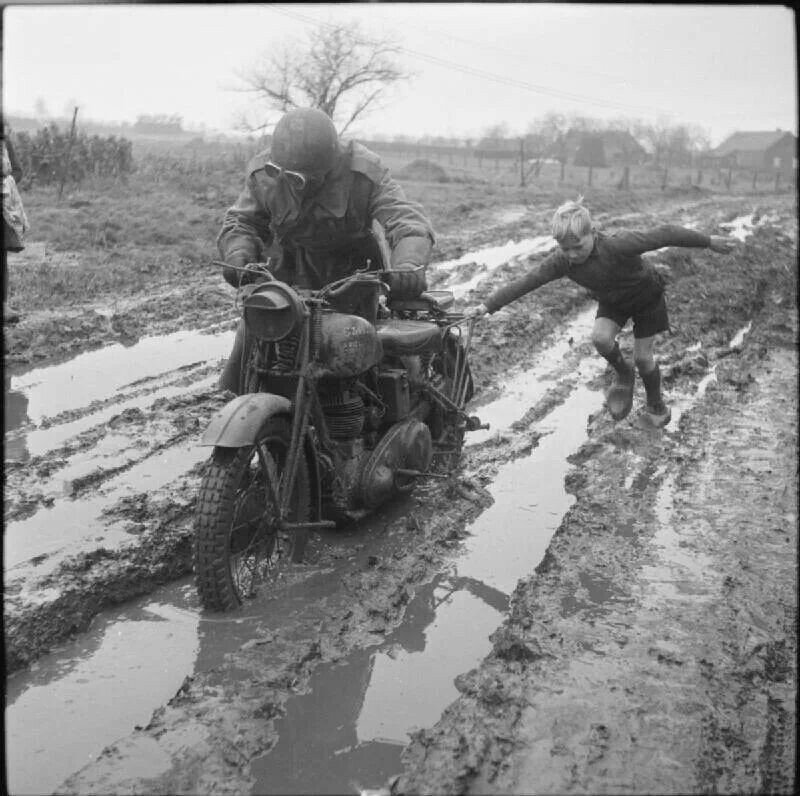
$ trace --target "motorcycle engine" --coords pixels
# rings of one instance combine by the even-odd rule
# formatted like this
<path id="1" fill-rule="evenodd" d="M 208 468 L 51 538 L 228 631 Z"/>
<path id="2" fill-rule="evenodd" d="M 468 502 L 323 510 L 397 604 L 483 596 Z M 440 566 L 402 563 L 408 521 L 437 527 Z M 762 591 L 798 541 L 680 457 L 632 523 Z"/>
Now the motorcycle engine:
<path id="1" fill-rule="evenodd" d="M 397 473 L 400 468 L 425 472 L 430 465 L 432 457 L 432 441 L 430 431 L 426 424 L 416 419 L 411 419 L 396 424 L 384 435 L 367 460 L 362 471 L 360 488 L 362 501 L 367 507 L 374 508 L 395 494 L 410 491 L 415 479 Z"/>

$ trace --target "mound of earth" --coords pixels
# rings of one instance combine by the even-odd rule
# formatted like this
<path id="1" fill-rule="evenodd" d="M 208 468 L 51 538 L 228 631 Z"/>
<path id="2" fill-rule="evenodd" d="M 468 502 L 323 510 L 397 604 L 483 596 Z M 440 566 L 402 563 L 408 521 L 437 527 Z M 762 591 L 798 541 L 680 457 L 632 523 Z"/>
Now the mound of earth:
<path id="1" fill-rule="evenodd" d="M 416 159 L 398 171 L 397 176 L 404 179 L 419 180 L 442 183 L 449 182 L 450 178 L 444 168 L 438 164 L 425 159 Z"/>

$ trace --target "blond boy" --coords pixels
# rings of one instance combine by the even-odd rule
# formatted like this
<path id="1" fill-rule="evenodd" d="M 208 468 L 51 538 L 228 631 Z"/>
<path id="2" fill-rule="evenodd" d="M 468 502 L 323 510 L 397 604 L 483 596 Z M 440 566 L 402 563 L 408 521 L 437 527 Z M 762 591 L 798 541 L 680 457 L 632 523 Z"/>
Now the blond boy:
<path id="1" fill-rule="evenodd" d="M 565 276 L 588 289 L 599 302 L 591 339 L 598 351 L 615 370 L 615 382 L 605 398 L 613 419 L 620 420 L 627 416 L 632 406 L 636 371 L 621 353 L 617 336 L 629 318 L 633 319 L 634 344 L 633 361 L 645 387 L 647 407 L 643 417 L 654 427 L 664 427 L 671 418 L 671 412 L 662 395 L 660 370 L 655 359 L 655 335 L 669 329 L 663 282 L 654 268 L 642 263 L 641 253 L 671 246 L 709 248 L 716 253 L 728 253 L 734 249 L 734 242 L 722 236 L 711 236 L 674 225 L 663 225 L 647 231 L 620 231 L 607 235 L 595 229 L 589 211 L 579 200 L 566 202 L 555 211 L 552 221 L 552 233 L 559 246 L 522 277 L 494 291 L 485 302 L 467 312 L 472 318 L 496 311 L 507 304 L 548 282 Z"/>

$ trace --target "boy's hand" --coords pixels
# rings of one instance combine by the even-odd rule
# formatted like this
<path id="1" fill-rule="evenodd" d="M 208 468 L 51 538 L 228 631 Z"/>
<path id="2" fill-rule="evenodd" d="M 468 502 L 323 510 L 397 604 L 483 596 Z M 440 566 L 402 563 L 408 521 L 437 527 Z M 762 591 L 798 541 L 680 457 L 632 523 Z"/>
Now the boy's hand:
<path id="1" fill-rule="evenodd" d="M 485 315 L 488 311 L 487 307 L 482 303 L 469 309 L 465 312 L 465 317 L 472 319 L 477 319 Z"/>
<path id="2" fill-rule="evenodd" d="M 724 236 L 718 236 L 712 235 L 710 238 L 710 243 L 709 248 L 716 253 L 727 254 L 733 251 L 736 245 L 734 240 Z"/>

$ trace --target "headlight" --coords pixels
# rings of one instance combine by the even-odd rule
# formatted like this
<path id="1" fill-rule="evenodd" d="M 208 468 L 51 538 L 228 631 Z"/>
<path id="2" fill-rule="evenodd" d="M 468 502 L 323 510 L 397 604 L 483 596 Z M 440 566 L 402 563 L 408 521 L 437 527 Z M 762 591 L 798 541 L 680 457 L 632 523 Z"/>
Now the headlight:
<path id="1" fill-rule="evenodd" d="M 249 332 L 259 339 L 272 342 L 281 340 L 299 328 L 305 311 L 300 297 L 290 286 L 278 281 L 268 281 L 253 286 L 242 299 L 245 323 Z"/>

